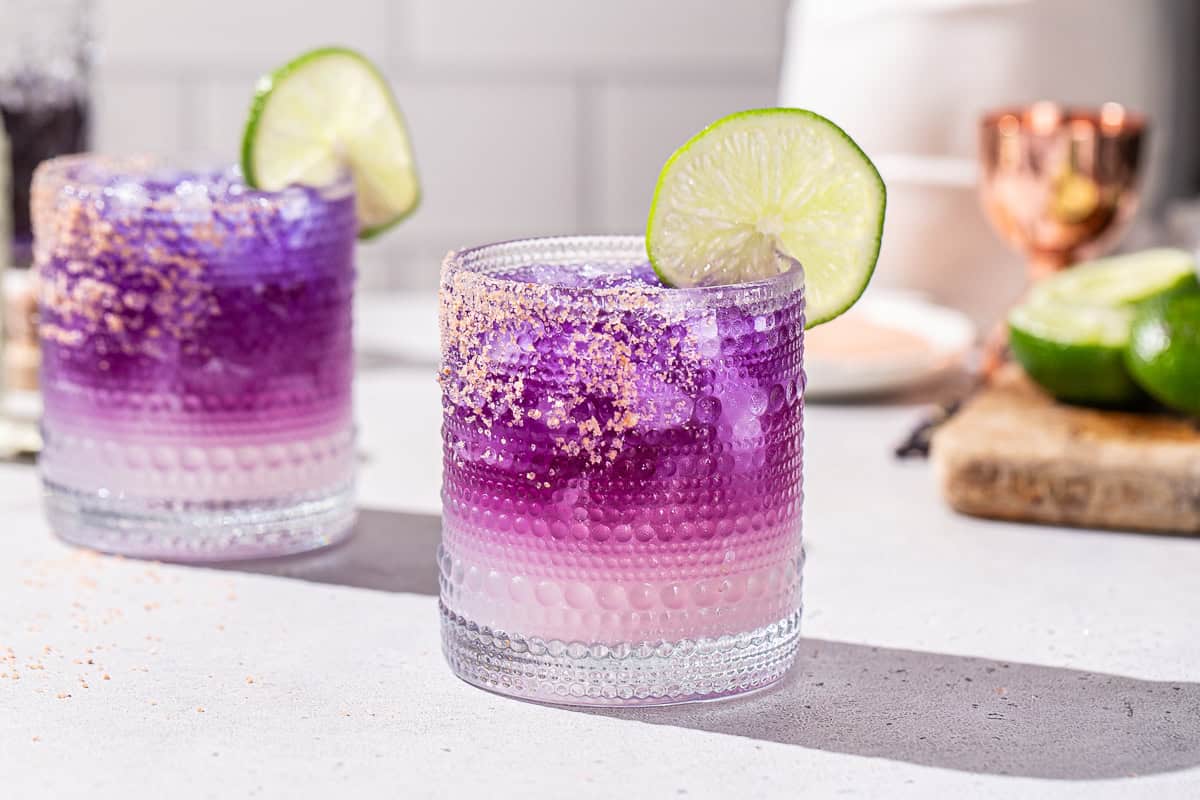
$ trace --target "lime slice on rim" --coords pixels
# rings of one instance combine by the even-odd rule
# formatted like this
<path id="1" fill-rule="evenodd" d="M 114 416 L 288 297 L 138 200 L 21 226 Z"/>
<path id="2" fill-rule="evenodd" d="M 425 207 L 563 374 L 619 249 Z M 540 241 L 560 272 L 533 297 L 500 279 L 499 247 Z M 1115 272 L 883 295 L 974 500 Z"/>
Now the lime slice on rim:
<path id="1" fill-rule="evenodd" d="M 646 244 L 652 265 L 665 285 L 680 287 L 732 284 L 763 279 L 786 269 L 785 255 L 800 262 L 805 271 L 806 319 L 809 327 L 832 319 L 848 309 L 866 289 L 879 253 L 886 200 L 885 186 L 873 164 L 844 131 L 822 116 L 803 109 L 775 108 L 739 112 L 716 121 L 683 145 L 666 163 L 658 180 L 647 225 Z"/>
<path id="2" fill-rule="evenodd" d="M 398 223 L 415 209 L 421 197 L 409 135 L 388 84 L 377 68 L 361 55 L 349 49 L 334 47 L 311 50 L 259 80 L 242 141 L 242 165 L 247 183 L 254 188 L 277 190 L 296 183 L 320 187 L 335 182 L 343 170 L 349 169 L 354 179 L 360 239 L 370 238 Z"/>
<path id="3" fill-rule="evenodd" d="M 1085 262 L 1046 278 L 1035 285 L 1030 293 L 1030 302 L 1050 302 L 1089 305 L 1114 306 L 1134 304 L 1165 292 L 1187 288 L 1196 285 L 1196 262 L 1190 253 L 1178 249 L 1158 248 Z"/>
<path id="4" fill-rule="evenodd" d="M 1098 406 L 1126 406 L 1137 402 L 1144 396 L 1125 367 L 1125 352 L 1135 311 L 1126 307 L 1112 308 L 1063 304 L 1034 303 L 1016 307 L 1008 317 L 1011 351 L 1028 375 L 1056 398 L 1070 402 Z"/>

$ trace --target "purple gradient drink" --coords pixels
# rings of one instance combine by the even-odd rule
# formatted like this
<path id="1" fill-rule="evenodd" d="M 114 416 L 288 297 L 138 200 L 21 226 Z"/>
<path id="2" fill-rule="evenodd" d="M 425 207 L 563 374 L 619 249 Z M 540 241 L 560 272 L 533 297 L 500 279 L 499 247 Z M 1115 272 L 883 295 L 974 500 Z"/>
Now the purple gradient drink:
<path id="1" fill-rule="evenodd" d="M 444 529 L 440 561 L 444 651 L 454 671 L 467 681 L 505 693 L 547 701 L 603 705 L 651 704 L 730 695 L 765 686 L 782 675 L 793 659 L 800 624 L 804 280 L 799 267 L 765 281 L 700 289 L 665 289 L 650 269 L 640 237 L 580 237 L 509 242 L 450 254 L 441 281 L 442 384 L 444 393 Z"/>
<path id="2" fill-rule="evenodd" d="M 271 194 L 247 189 L 236 173 L 169 170 L 144 159 L 58 158 L 39 167 L 34 182 L 35 265 L 40 279 L 45 445 L 41 465 L 51 526 L 63 539 L 97 549 L 145 557 L 205 560 L 280 554 L 323 546 L 346 536 L 353 521 L 353 431 L 351 410 L 353 251 L 357 226 L 350 180 L 327 189 L 295 187 Z"/>

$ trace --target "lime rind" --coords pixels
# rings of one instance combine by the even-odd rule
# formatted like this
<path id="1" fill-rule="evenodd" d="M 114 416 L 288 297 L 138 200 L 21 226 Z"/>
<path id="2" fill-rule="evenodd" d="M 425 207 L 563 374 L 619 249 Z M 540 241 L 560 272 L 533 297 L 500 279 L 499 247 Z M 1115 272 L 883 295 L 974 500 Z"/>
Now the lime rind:
<path id="1" fill-rule="evenodd" d="M 420 204 L 421 192 L 404 118 L 382 73 L 366 58 L 352 49 L 333 46 L 307 52 L 259 80 L 241 144 L 242 167 L 248 186 L 274 191 L 293 183 L 328 186 L 348 167 L 354 178 L 360 239 L 370 239 L 398 224 L 412 214 Z"/>
<path id="2" fill-rule="evenodd" d="M 1059 400 L 1098 407 L 1127 407 L 1142 401 L 1145 397 L 1125 366 L 1125 349 L 1134 315 L 1133 308 L 1110 308 L 1086 306 L 1032 304 L 1015 308 L 1009 315 L 1009 344 L 1015 358 L 1033 380 Z"/>
<path id="3" fill-rule="evenodd" d="M 739 283 L 763 279 L 786 269 L 790 262 L 779 254 L 799 261 L 805 269 L 808 328 L 836 317 L 855 303 L 868 285 L 880 252 L 887 189 L 872 162 L 843 130 L 821 115 L 803 109 L 773 108 L 739 112 L 712 123 L 677 150 L 662 169 L 651 205 L 646 240 L 650 262 L 665 285 L 681 287 Z"/>

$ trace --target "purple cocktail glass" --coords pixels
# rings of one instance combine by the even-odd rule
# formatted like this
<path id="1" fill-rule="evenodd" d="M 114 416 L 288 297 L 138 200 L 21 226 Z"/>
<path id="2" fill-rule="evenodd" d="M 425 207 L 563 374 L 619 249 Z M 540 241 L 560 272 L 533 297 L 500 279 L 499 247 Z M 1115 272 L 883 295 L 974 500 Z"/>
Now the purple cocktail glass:
<path id="1" fill-rule="evenodd" d="M 35 260 L 40 289 L 45 448 L 40 462 L 52 530 L 68 541 L 106 551 L 162 559 L 203 560 L 265 556 L 307 550 L 337 541 L 349 532 L 353 519 L 352 304 L 356 229 L 353 188 L 349 178 L 329 188 L 294 187 L 275 193 L 251 191 L 234 171 L 190 171 L 166 168 L 147 159 L 59 158 L 40 166 L 33 185 Z"/>
<path id="2" fill-rule="evenodd" d="M 765 282 L 696 289 L 665 288 L 648 265 L 640 237 L 569 237 L 508 242 L 452 253 L 442 268 L 440 312 L 444 419 L 443 541 L 440 556 L 443 649 L 455 673 L 471 683 L 524 698 L 589 705 L 643 705 L 729 696 L 768 685 L 783 674 L 794 658 L 800 618 L 804 301 L 802 272 L 797 264 Z"/>

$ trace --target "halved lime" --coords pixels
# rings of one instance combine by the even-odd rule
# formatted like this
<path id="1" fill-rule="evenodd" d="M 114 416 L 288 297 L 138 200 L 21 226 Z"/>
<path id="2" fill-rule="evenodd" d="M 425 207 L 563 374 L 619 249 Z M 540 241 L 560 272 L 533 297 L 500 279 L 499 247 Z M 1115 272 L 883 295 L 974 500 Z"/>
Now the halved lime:
<path id="1" fill-rule="evenodd" d="M 1037 284 L 1030 292 L 1030 301 L 1107 306 L 1129 305 L 1137 303 L 1164 292 L 1196 286 L 1196 262 L 1190 253 L 1178 249 L 1158 248 L 1082 263 L 1047 278 Z"/>
<path id="2" fill-rule="evenodd" d="M 1140 306 L 1133 320 L 1129 347 L 1126 353 L 1129 370 L 1142 387 L 1162 403 L 1178 410 L 1200 416 L 1200 291 L 1171 293 Z"/>
<path id="3" fill-rule="evenodd" d="M 409 136 L 401 114 L 385 78 L 373 64 L 355 51 L 331 46 L 305 53 L 259 80 L 242 141 L 242 163 L 246 181 L 252 187 L 276 191 L 290 184 L 329 185 L 347 168 L 354 178 L 360 238 L 369 238 L 398 223 L 415 209 L 421 196 Z"/>
<path id="4" fill-rule="evenodd" d="M 659 176 L 648 221 L 646 240 L 650 261 L 664 284 L 681 287 L 729 284 L 763 279 L 787 268 L 781 254 L 799 261 L 804 268 L 808 327 L 830 320 L 848 309 L 865 289 L 874 270 L 880 247 L 886 200 L 885 185 L 871 161 L 845 132 L 826 118 L 803 109 L 775 108 L 740 112 L 718 120 L 688 141 L 670 157 Z"/>
<path id="5" fill-rule="evenodd" d="M 1008 317 L 1011 351 L 1030 377 L 1055 397 L 1068 402 L 1100 406 L 1126 406 L 1140 400 L 1143 395 L 1125 367 L 1124 355 L 1134 314 L 1134 309 L 1040 303 L 1022 305 L 1013 310 Z"/>

